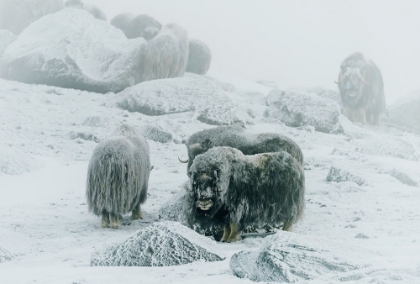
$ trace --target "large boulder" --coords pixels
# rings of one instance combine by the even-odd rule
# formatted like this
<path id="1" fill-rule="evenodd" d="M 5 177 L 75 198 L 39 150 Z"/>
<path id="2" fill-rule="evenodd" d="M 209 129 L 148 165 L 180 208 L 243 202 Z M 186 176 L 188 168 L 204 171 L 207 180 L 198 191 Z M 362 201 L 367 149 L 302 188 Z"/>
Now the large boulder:
<path id="1" fill-rule="evenodd" d="M 288 126 L 293 127 L 310 126 L 314 127 L 316 131 L 328 133 L 342 133 L 343 130 L 339 122 L 340 114 L 340 109 L 337 103 L 327 98 L 318 96 L 314 93 L 288 91 L 272 90 L 268 95 L 266 100 L 268 108 L 265 114 L 266 118 L 272 118 L 280 120 Z"/>
<path id="2" fill-rule="evenodd" d="M 17 36 L 10 32 L 11 31 L 4 30 L 0 30 L 0 59 L 1 59 L 7 46 L 17 39 Z"/>
<path id="3" fill-rule="evenodd" d="M 91 266 L 174 266 L 186 264 L 198 261 L 206 261 L 210 262 L 223 260 L 224 259 L 215 253 L 211 252 L 213 243 L 209 240 L 201 236 L 178 223 L 168 222 L 157 224 L 153 224 L 141 230 L 124 242 L 106 249 L 102 252 L 96 252 L 92 255 L 91 262 Z"/>
<path id="4" fill-rule="evenodd" d="M 345 169 L 332 165 L 326 179 L 327 182 L 338 182 L 336 183 L 345 182 L 353 182 L 359 185 L 360 186 L 366 183 L 365 179 L 362 177 L 356 174 L 354 174 Z"/>
<path id="5" fill-rule="evenodd" d="M 415 133 L 420 135 L 420 91 L 416 91 L 409 94 L 404 97 L 398 101 L 392 106 L 390 107 L 388 112 L 389 116 L 389 122 L 394 126 L 403 130 Z"/>
<path id="6" fill-rule="evenodd" d="M 178 113 L 189 112 L 194 112 L 196 119 L 204 123 L 215 125 L 229 125 L 236 124 L 241 126 L 253 123 L 252 119 L 247 112 L 241 109 L 236 102 L 229 97 L 231 93 L 225 91 L 218 85 L 210 80 L 197 76 L 192 77 L 165 79 L 144 82 L 135 86 L 128 88 L 119 94 L 116 103 L 120 108 L 133 112 L 138 112 L 146 115 L 155 116 Z"/>
<path id="7" fill-rule="evenodd" d="M 18 39 L 8 46 L 0 63 L 0 75 L 4 78 L 32 84 L 43 84 L 67 88 L 71 88 L 103 93 L 120 91 L 139 82 L 140 78 L 141 54 L 146 41 L 142 38 L 127 40 L 123 33 L 119 30 L 105 22 L 96 19 L 91 15 L 79 9 L 67 8 L 56 13 L 46 16 L 34 23 L 23 32 Z"/>
<path id="8" fill-rule="evenodd" d="M 242 251 L 233 255 L 230 262 L 230 267 L 234 275 L 241 278 L 247 278 L 254 281 L 261 282 L 281 282 L 292 283 L 302 281 L 307 281 L 330 275 L 335 275 L 359 269 L 367 266 L 360 249 L 355 248 L 354 246 L 348 247 L 330 240 L 305 236 L 286 232 L 280 232 L 275 235 L 264 240 L 263 244 L 257 251 Z"/>
<path id="9" fill-rule="evenodd" d="M 5 29 L 10 31 L 16 35 L 18 35 L 27 27 L 32 23 L 36 21 L 42 17 L 46 15 L 54 13 L 64 8 L 63 0 L 0 0 L 0 29 Z"/>

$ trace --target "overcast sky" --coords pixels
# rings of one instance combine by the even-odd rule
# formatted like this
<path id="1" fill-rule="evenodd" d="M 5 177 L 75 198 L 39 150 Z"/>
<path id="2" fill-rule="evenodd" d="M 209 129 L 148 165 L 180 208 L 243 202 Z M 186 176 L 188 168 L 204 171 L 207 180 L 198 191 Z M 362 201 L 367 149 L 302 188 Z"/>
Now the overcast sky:
<path id="1" fill-rule="evenodd" d="M 375 62 L 382 71 L 385 83 L 385 93 L 389 104 L 399 96 L 420 88 L 420 19 L 419 15 L 420 1 L 416 0 L 305 0 L 150 0 L 89 0 L 103 10 L 109 19 L 121 12 L 144 13 L 153 16 L 163 24 L 171 22 L 178 23 L 186 29 L 190 36 L 206 42 L 212 50 L 213 58 L 209 75 L 236 77 L 253 80 L 263 79 L 277 81 L 280 88 L 317 86 L 337 89 L 333 82 L 337 78 L 341 61 L 347 56 L 356 51 L 360 51 Z"/>

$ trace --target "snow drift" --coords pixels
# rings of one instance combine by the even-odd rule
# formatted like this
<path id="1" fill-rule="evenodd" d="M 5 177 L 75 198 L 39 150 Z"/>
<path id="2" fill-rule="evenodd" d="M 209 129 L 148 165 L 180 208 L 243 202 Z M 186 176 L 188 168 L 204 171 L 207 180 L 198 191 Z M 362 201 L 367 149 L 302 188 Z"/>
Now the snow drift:
<path id="1" fill-rule="evenodd" d="M 413 132 L 420 135 L 420 91 L 416 91 L 405 96 L 401 99 L 389 109 L 389 120 L 392 125 L 403 130 Z"/>

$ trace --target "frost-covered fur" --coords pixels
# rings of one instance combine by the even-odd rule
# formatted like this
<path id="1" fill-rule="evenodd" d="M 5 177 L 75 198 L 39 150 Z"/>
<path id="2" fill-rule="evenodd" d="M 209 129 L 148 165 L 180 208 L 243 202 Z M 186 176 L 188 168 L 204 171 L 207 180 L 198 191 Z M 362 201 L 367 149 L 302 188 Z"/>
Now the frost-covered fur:
<path id="1" fill-rule="evenodd" d="M 184 74 L 186 69 L 188 58 L 188 34 L 183 28 L 175 24 L 167 24 L 162 29 L 161 33 L 149 42 L 144 53 L 142 77 L 142 81 L 146 81 L 165 78 L 182 77 Z"/>
<path id="2" fill-rule="evenodd" d="M 66 7 L 69 7 L 81 9 L 86 11 L 92 15 L 97 19 L 107 21 L 107 18 L 104 12 L 96 6 L 84 3 L 83 1 L 79 0 L 68 0 L 65 4 Z"/>
<path id="3" fill-rule="evenodd" d="M 206 74 L 210 67 L 212 55 L 209 47 L 203 42 L 196 39 L 189 39 L 189 52 L 188 63 L 186 71 L 197 74 L 202 75 Z"/>
<path id="4" fill-rule="evenodd" d="M 123 31 L 127 38 L 131 39 L 141 37 L 149 41 L 159 34 L 162 26 L 159 22 L 152 17 L 148 15 L 144 14 L 140 15 L 134 15 L 130 13 L 124 13 L 118 15 L 112 19 L 110 23 L 114 26 Z"/>
<path id="5" fill-rule="evenodd" d="M 110 138 L 98 144 L 94 151 L 88 168 L 86 194 L 88 203 L 89 210 L 98 215 L 102 215 L 102 226 L 105 227 L 117 228 L 121 226 L 120 219 L 120 215 L 133 211 L 133 219 L 142 218 L 140 205 L 146 201 L 147 195 L 149 175 L 151 169 L 149 148 L 146 140 L 132 127 L 125 125 L 121 125 Z"/>
<path id="6" fill-rule="evenodd" d="M 4 29 L 8 30 L 17 35 L 18 35 L 27 27 L 32 23 L 44 16 L 50 14 L 54 13 L 64 8 L 63 0 L 0 0 L 0 29 Z"/>
<path id="7" fill-rule="evenodd" d="M 347 115 L 350 120 L 363 123 L 367 122 L 371 124 L 378 125 L 380 121 L 380 115 L 386 111 L 386 105 L 384 91 L 384 85 L 382 75 L 378 67 L 371 60 L 366 60 L 363 54 L 356 52 L 345 59 L 342 63 L 338 83 L 342 104 L 347 111 Z"/>
<path id="8" fill-rule="evenodd" d="M 261 133 L 259 134 L 247 133 L 244 128 L 237 126 L 223 126 L 201 131 L 194 134 L 187 140 L 182 142 L 187 146 L 188 154 L 188 169 L 190 168 L 196 156 L 205 152 L 213 147 L 223 146 L 227 146 L 238 149 L 246 155 L 250 155 L 269 152 L 275 152 L 283 150 L 287 152 L 303 165 L 303 154 L 299 146 L 291 139 L 283 135 L 274 133 Z"/>
<path id="9" fill-rule="evenodd" d="M 290 230 L 292 226 L 302 215 L 305 205 L 304 195 L 305 191 L 305 181 L 304 170 L 300 163 L 285 151 L 247 156 L 238 150 L 230 147 L 216 147 L 203 154 L 197 156 L 189 171 L 190 183 L 194 196 L 194 205 L 200 210 L 205 211 L 208 216 L 215 218 L 223 218 L 226 224 L 225 231 L 222 241 L 235 241 L 240 239 L 239 234 L 241 228 L 250 225 L 276 224 L 283 223 L 283 230 Z"/>

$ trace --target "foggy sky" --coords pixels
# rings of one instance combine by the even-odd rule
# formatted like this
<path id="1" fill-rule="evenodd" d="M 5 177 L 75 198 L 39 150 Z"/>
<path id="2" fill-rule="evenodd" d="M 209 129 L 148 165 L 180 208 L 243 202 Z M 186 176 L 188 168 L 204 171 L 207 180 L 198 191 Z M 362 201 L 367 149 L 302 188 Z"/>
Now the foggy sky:
<path id="1" fill-rule="evenodd" d="M 251 0 L 91 0 L 90 2 L 103 9 L 109 19 L 121 12 L 143 13 L 150 14 L 162 23 L 175 22 L 187 29 L 189 36 L 202 40 L 210 46 L 213 56 L 209 75 L 236 77 L 253 80 L 272 80 L 278 82 L 280 88 L 301 87 L 323 87 L 338 89 L 334 83 L 337 78 L 341 61 L 347 56 L 356 51 L 360 51 L 375 62 L 383 73 L 385 84 L 385 93 L 388 105 L 400 96 L 420 88 L 420 42 L 418 35 L 420 19 L 417 15 L 420 7 L 420 1 L 388 0 L 306 0 Z"/>

